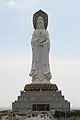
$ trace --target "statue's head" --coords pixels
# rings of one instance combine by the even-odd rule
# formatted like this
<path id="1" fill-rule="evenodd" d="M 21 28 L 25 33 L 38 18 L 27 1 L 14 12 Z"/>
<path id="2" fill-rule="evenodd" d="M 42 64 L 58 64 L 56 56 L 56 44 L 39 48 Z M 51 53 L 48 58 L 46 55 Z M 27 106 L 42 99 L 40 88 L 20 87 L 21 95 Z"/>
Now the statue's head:
<path id="1" fill-rule="evenodd" d="M 42 16 L 39 16 L 37 19 L 37 29 L 44 29 L 44 20 Z"/>

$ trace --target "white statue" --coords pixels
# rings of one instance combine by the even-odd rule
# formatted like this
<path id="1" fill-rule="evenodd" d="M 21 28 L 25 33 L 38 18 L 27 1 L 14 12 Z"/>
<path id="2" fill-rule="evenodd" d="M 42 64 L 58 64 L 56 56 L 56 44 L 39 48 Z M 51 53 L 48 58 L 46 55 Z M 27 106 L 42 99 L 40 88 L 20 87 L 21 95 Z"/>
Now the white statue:
<path id="1" fill-rule="evenodd" d="M 44 25 L 44 21 L 43 17 L 39 16 L 37 19 L 37 26 L 33 33 L 31 41 L 32 51 L 32 66 L 30 74 L 29 74 L 32 78 L 32 83 L 50 83 L 51 75 L 49 63 L 49 57 L 50 45 L 50 41 L 48 32 L 45 28 Z"/>

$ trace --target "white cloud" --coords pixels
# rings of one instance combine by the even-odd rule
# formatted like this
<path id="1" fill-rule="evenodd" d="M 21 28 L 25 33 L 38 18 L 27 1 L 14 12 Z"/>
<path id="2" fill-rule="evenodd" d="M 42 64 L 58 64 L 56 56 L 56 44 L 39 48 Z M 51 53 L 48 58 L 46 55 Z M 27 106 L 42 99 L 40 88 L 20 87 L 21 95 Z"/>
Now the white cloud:
<path id="1" fill-rule="evenodd" d="M 14 5 L 16 1 L 14 0 L 0 0 L 0 4 L 3 5 L 13 6 Z"/>
<path id="2" fill-rule="evenodd" d="M 15 1 L 14 0 L 10 0 L 9 2 L 9 6 L 11 6 L 15 4 Z"/>
<path id="3" fill-rule="evenodd" d="M 0 0 L 0 4 L 10 6 L 16 6 L 13 8 L 22 9 L 20 10 L 25 10 L 30 9 L 30 10 L 34 8 L 35 8 L 36 5 L 40 3 L 39 2 L 38 0 L 28 0 L 30 1 L 22 0 Z"/>
<path id="4" fill-rule="evenodd" d="M 11 104 L 11 102 L 15 100 L 20 93 L 20 90 L 24 88 L 25 84 L 26 84 L 31 82 L 29 76 L 28 76 L 30 68 L 31 62 L 31 56 L 28 54 L 19 55 L 21 54 L 19 53 L 15 55 L 18 57 L 16 57 L 11 55 L 3 54 L 0 57 L 0 96 L 1 100 L 0 102 L 0 106 L 6 106 L 10 104 Z M 67 99 L 71 102 L 73 107 L 75 106 L 77 107 L 79 106 L 80 108 L 80 94 L 79 96 L 78 91 L 80 91 L 80 60 L 65 60 L 63 59 L 50 57 L 51 69 L 53 77 L 54 78 L 50 81 L 53 83 L 56 83 L 58 86 L 62 91 L 62 92 Z M 8 98 L 7 96 L 8 94 Z"/>

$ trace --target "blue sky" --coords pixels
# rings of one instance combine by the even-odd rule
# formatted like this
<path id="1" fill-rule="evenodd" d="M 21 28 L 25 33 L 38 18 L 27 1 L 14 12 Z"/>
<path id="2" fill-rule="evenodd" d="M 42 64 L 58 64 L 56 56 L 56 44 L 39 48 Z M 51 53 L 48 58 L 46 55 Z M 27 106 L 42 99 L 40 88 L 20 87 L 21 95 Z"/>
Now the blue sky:
<path id="1" fill-rule="evenodd" d="M 49 22 L 48 29 L 51 43 L 50 58 L 50 62 L 51 70 L 53 77 L 51 81 L 52 83 L 56 83 L 60 89 L 58 90 L 62 90 L 62 94 L 66 96 L 64 97 L 69 100 L 71 102 L 71 106 L 74 107 L 80 107 L 80 94 L 78 93 L 80 90 L 80 32 L 80 0 L 28 0 L 30 1 L 24 0 L 0 0 L 0 106 L 3 107 L 8 107 L 12 104 L 10 103 L 15 100 L 20 93 L 20 90 L 24 88 L 25 84 L 30 83 L 31 79 L 28 75 L 30 70 L 31 64 L 31 47 L 30 43 L 31 37 L 33 31 L 32 18 L 33 13 L 40 9 L 41 9 L 48 13 L 49 17 Z"/>

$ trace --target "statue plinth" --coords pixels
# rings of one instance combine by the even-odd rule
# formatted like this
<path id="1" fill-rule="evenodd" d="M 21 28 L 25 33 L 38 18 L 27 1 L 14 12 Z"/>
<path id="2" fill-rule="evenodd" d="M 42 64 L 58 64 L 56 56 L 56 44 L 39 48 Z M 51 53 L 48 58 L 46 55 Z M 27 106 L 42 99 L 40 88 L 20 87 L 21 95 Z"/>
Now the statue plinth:
<path id="1" fill-rule="evenodd" d="M 38 112 L 48 112 L 48 111 L 52 113 L 52 111 L 60 111 L 69 112 L 70 110 L 70 102 L 67 101 L 62 94 L 62 92 L 58 90 L 58 88 L 56 84 L 40 84 L 36 83 L 38 84 L 29 84 L 25 85 L 24 90 L 20 92 L 20 97 L 19 95 L 17 101 L 14 101 L 12 104 L 12 111 L 16 113 L 17 114 L 28 114 L 29 111 Z"/>

